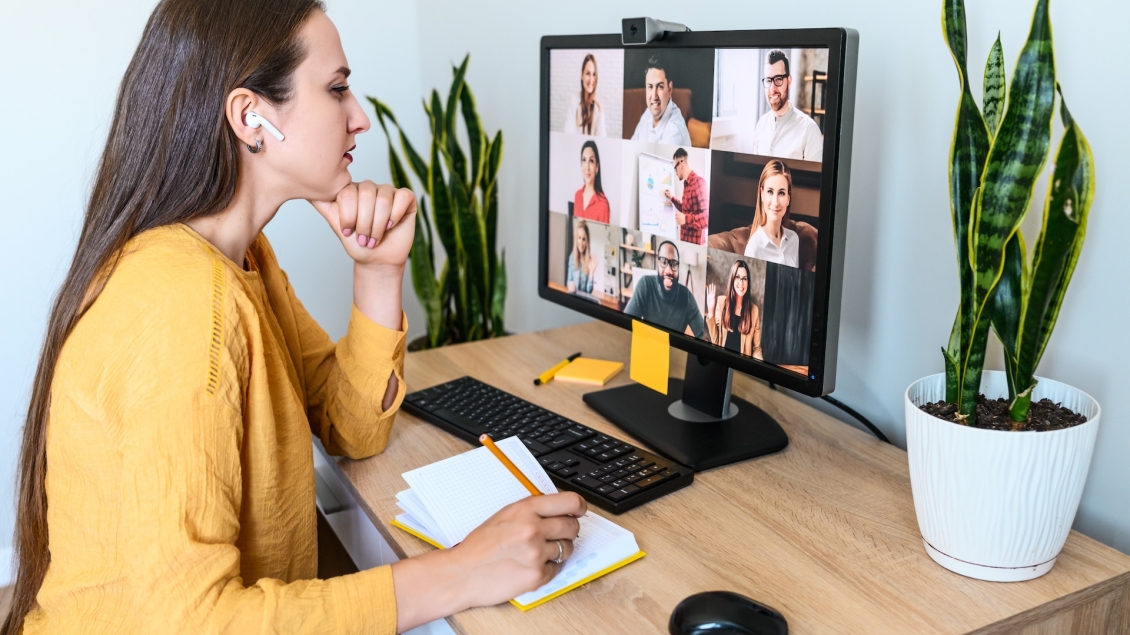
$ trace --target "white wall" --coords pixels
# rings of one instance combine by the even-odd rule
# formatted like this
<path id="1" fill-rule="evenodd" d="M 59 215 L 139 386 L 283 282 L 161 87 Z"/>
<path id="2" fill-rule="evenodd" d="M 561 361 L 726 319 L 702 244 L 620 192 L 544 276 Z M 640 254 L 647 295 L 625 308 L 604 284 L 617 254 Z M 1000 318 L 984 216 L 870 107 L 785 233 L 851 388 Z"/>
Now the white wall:
<path id="1" fill-rule="evenodd" d="M 468 80 L 474 88 L 486 127 L 503 128 L 507 141 L 502 173 L 500 240 L 506 245 L 509 275 L 508 329 L 524 331 L 580 322 L 585 317 L 536 298 L 538 178 L 539 39 L 543 34 L 618 33 L 622 17 L 646 15 L 685 23 L 696 31 L 749 28 L 852 27 L 860 32 L 860 63 L 837 397 L 869 416 L 899 445 L 905 447 L 901 395 L 912 380 L 943 370 L 939 348 L 946 343 L 958 296 L 947 197 L 946 166 L 957 93 L 957 78 L 938 26 L 941 2 L 811 0 L 792 9 L 738 0 L 691 4 L 669 0 L 601 3 L 578 12 L 576 4 L 499 0 L 488 5 L 451 0 L 419 0 L 423 87 L 447 86 L 450 63 L 471 52 Z M 1116 44 L 1130 20 L 1130 4 L 1118 0 L 1052 4 L 1058 73 L 1073 112 L 1091 141 L 1097 162 L 1098 184 L 1087 243 L 1057 329 L 1039 372 L 1075 384 L 1100 399 L 1105 417 L 1076 527 L 1126 552 L 1130 548 L 1130 464 L 1122 458 L 1130 444 L 1130 391 L 1120 384 L 1130 349 L 1125 317 L 1129 310 L 1122 242 L 1130 232 L 1130 217 L 1122 209 L 1130 197 L 1128 135 L 1121 111 L 1130 99 Z M 1034 0 L 969 0 L 970 67 L 977 77 L 999 29 L 1010 71 L 1026 35 Z"/>
<path id="2" fill-rule="evenodd" d="M 0 187 L 4 209 L 0 221 L 0 298 L 0 468 L 0 587 L 8 584 L 11 537 L 14 526 L 15 469 L 28 395 L 52 297 L 64 277 L 81 226 L 82 210 L 107 132 L 118 85 L 155 2 L 151 0 L 105 3 L 53 0 L 49 2 L 4 2 L 0 27 Z M 427 130 L 420 106 L 417 8 L 411 3 L 374 3 L 361 0 L 329 0 L 328 13 L 337 23 L 354 74 L 350 81 L 359 98 L 372 93 L 390 105 L 415 137 Z M 267 232 L 301 299 L 335 339 L 345 333 L 352 293 L 350 261 L 321 218 L 307 203 L 294 201 L 284 207 Z M 386 144 L 374 118 L 375 130 L 359 138 L 352 172 L 355 179 L 388 180 Z M 405 295 L 411 335 L 423 334 L 423 315 L 406 280 Z"/>
<path id="3" fill-rule="evenodd" d="M 329 13 L 341 30 L 358 95 L 376 94 L 392 106 L 422 146 L 426 127 L 418 98 L 435 86 L 447 91 L 451 63 L 472 52 L 469 78 L 487 129 L 505 128 L 506 150 L 502 170 L 500 240 L 506 248 L 509 275 L 508 330 L 525 331 L 578 322 L 585 318 L 536 297 L 538 163 L 539 39 L 542 34 L 617 32 L 622 17 L 644 15 L 685 22 L 696 30 L 846 26 L 861 31 L 860 70 L 837 397 L 870 416 L 898 445 L 904 445 L 900 395 L 911 381 L 942 369 L 939 350 L 948 335 L 957 295 L 946 193 L 946 160 L 956 97 L 956 76 L 939 32 L 939 2 L 812 0 L 800 10 L 771 12 L 768 4 L 728 0 L 694 6 L 665 0 L 608 3 L 579 12 L 574 4 L 499 0 L 488 5 L 441 0 L 374 3 L 357 0 L 330 0 Z M 92 5 L 71 0 L 6 3 L 0 29 L 0 185 L 5 209 L 0 221 L 0 265 L 4 269 L 0 329 L 0 560 L 11 541 L 15 463 L 24 408 L 50 302 L 72 254 L 91 177 L 106 133 L 116 88 L 153 4 L 152 0 Z M 1130 553 L 1130 465 L 1121 456 L 1130 444 L 1130 393 L 1120 385 L 1130 344 L 1124 325 L 1129 308 L 1119 239 L 1130 234 L 1130 219 L 1120 208 L 1130 198 L 1128 136 L 1120 110 L 1130 99 L 1130 87 L 1117 80 L 1121 62 L 1109 43 L 1121 41 L 1121 26 L 1130 23 L 1130 5 L 1122 1 L 1053 4 L 1059 78 L 1095 152 L 1099 181 L 1087 245 L 1040 373 L 1078 385 L 1098 398 L 1106 415 L 1076 528 Z M 286 206 L 267 230 L 302 299 L 334 337 L 343 334 L 350 299 L 348 263 L 311 209 L 297 202 Z M 979 69 L 999 28 L 1010 68 L 1027 32 L 1032 1 L 970 2 L 970 68 Z M 383 138 L 376 130 L 359 140 L 354 178 L 388 179 Z M 413 334 L 422 333 L 422 318 L 406 283 L 406 303 Z"/>

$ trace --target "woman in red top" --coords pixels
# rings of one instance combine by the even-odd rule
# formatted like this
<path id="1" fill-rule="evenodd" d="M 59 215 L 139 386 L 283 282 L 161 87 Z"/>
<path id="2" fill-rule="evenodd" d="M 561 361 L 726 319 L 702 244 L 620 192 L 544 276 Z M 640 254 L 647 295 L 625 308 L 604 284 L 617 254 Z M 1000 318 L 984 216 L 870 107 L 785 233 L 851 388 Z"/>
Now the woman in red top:
<path id="1" fill-rule="evenodd" d="M 588 140 L 583 144 L 581 154 L 581 170 L 585 185 L 576 192 L 574 200 L 573 213 L 575 217 L 608 224 L 610 216 L 610 207 L 601 185 L 599 153 L 596 144 L 593 140 Z"/>

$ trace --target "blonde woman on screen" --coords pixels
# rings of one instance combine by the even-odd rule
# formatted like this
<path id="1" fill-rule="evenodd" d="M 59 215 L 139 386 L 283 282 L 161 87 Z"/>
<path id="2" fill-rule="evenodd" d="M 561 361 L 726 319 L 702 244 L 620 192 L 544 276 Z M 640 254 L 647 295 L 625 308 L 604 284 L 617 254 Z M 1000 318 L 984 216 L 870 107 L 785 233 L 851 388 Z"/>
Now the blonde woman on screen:
<path id="1" fill-rule="evenodd" d="M 582 66 L 580 92 L 570 99 L 563 129 L 565 133 L 580 134 L 592 136 L 605 136 L 605 116 L 603 106 L 596 93 L 598 80 L 597 64 L 594 55 L 590 53 L 585 56 Z"/>
<path id="2" fill-rule="evenodd" d="M 791 200 L 792 182 L 790 169 L 781 160 L 770 160 L 765 166 L 759 179 L 757 199 L 750 237 L 743 255 L 753 258 L 794 267 L 799 267 L 799 238 L 796 232 L 787 228 L 788 220 L 788 211 Z"/>
<path id="3" fill-rule="evenodd" d="M 714 283 L 706 286 L 706 321 L 709 338 L 711 342 L 747 356 L 762 360 L 761 337 L 761 320 L 759 308 L 753 301 L 749 267 L 743 260 L 735 260 L 729 274 L 726 292 L 717 295 Z"/>
<path id="4" fill-rule="evenodd" d="M 585 220 L 578 220 L 574 233 L 574 247 L 570 255 L 567 265 L 567 289 L 569 293 L 583 292 L 591 294 L 593 289 L 593 276 L 595 272 L 596 264 L 590 253 L 590 245 L 588 225 Z"/>
<path id="5" fill-rule="evenodd" d="M 499 604 L 553 579 L 571 550 L 586 503 L 574 493 L 530 497 L 501 509 L 456 546 L 332 579 L 318 579 L 318 528 L 311 443 L 317 436 L 330 453 L 365 459 L 385 450 L 404 393 L 405 322 L 401 296 L 406 262 L 414 237 L 416 201 L 410 190 L 354 180 L 349 171 L 356 140 L 371 124 L 348 84 L 350 71 L 337 30 L 317 0 L 161 0 L 153 11 L 124 76 L 71 265 L 52 306 L 24 424 L 15 541 L 18 569 L 10 611 L 0 635 L 397 633 L 474 606 Z M 352 303 L 347 333 L 335 344 L 300 302 L 262 230 L 289 200 L 308 200 L 351 260 Z"/>

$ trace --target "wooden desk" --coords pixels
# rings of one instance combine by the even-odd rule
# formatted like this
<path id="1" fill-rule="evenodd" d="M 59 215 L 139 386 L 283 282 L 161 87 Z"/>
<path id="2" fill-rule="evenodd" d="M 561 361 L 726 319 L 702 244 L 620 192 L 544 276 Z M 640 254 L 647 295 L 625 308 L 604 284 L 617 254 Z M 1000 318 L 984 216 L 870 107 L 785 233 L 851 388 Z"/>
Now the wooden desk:
<path id="1" fill-rule="evenodd" d="M 777 608 L 788 618 L 790 633 L 1130 633 L 1130 557 L 1073 531 L 1054 569 L 1042 578 L 1024 583 L 990 583 L 964 578 L 933 563 L 924 551 L 914 515 L 906 454 L 746 376 L 735 373 L 733 391 L 774 415 L 790 435 L 791 445 L 781 453 L 697 474 L 694 485 L 613 518 L 634 533 L 648 557 L 526 613 L 508 605 L 470 610 L 449 618 L 456 631 L 464 634 L 569 633 L 666 633 L 668 616 L 679 601 L 694 592 L 721 589 L 739 592 Z M 607 359 L 629 360 L 630 333 L 598 321 L 587 324 L 408 354 L 405 372 L 410 389 L 420 389 L 468 374 L 611 435 L 631 439 L 585 406 L 580 395 L 592 388 L 557 382 L 535 388 L 532 378 L 575 350 Z M 469 449 L 470 445 L 404 413 L 399 416 L 386 453 L 363 461 L 341 460 L 340 465 L 370 517 L 400 557 L 416 556 L 432 548 L 388 524 L 398 512 L 393 495 L 406 487 L 400 473 Z M 686 354 L 672 350 L 672 371 L 681 376 Z M 627 370 L 608 385 L 629 382 Z"/>

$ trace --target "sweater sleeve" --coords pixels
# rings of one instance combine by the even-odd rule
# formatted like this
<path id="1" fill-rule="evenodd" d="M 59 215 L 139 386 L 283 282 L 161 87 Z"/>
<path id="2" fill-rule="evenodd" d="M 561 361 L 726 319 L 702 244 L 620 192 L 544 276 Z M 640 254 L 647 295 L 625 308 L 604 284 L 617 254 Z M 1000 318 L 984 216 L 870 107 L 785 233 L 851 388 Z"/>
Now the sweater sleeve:
<path id="1" fill-rule="evenodd" d="M 295 319 L 301 349 L 308 416 L 312 427 L 329 453 L 358 459 L 381 453 L 387 445 L 395 415 L 406 393 L 404 367 L 407 321 L 403 314 L 400 331 L 395 331 L 379 325 L 353 307 L 346 335 L 335 344 L 304 307 L 288 283 L 287 288 Z M 381 408 L 390 378 L 395 375 L 398 380 L 396 396 L 388 409 Z"/>

